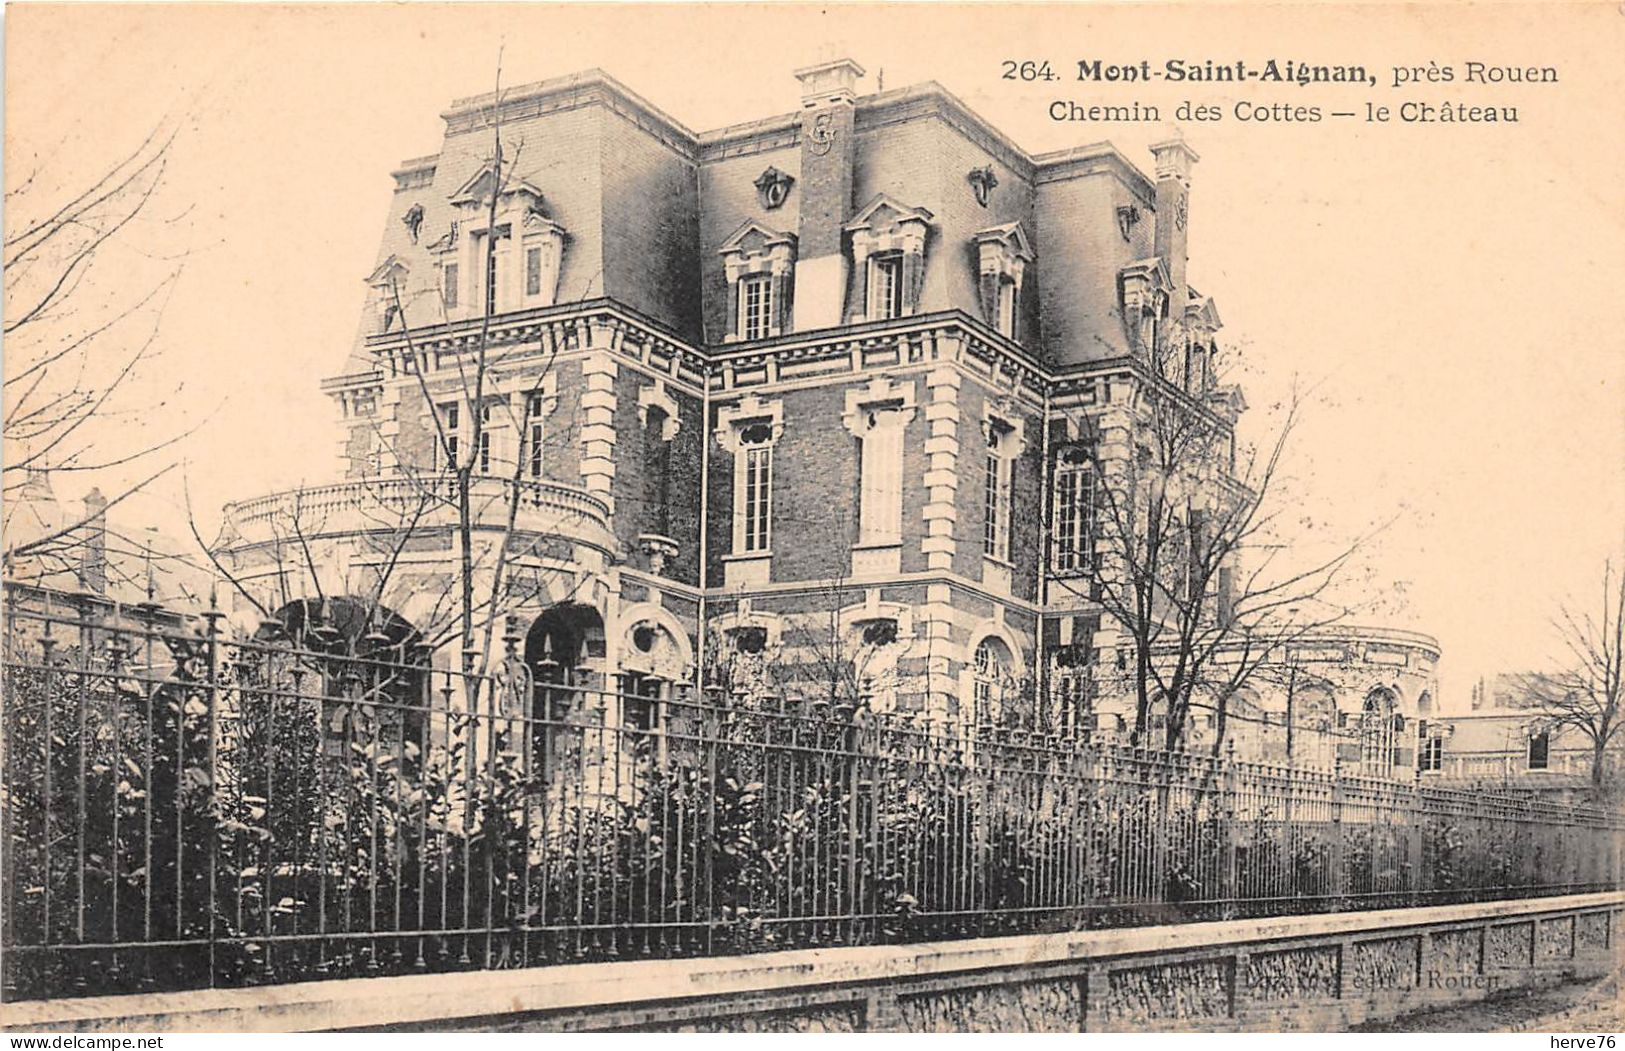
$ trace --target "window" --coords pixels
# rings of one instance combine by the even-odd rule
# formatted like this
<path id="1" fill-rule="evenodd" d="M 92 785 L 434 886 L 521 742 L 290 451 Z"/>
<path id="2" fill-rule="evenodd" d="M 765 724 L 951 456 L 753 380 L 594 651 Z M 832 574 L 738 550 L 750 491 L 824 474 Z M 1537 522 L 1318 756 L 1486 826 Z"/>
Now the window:
<path id="1" fill-rule="evenodd" d="M 1011 475 L 1014 461 L 1005 452 L 1010 440 L 1007 433 L 995 425 L 990 425 L 987 430 L 987 443 L 985 479 L 985 508 L 984 553 L 987 557 L 1006 562 L 1009 560 L 1009 535 L 1011 512 Z"/>
<path id="2" fill-rule="evenodd" d="M 1056 730 L 1064 736 L 1075 736 L 1088 733 L 1096 728 L 1091 693 L 1091 654 L 1087 644 L 1073 643 L 1060 647 L 1055 653 L 1054 669 L 1050 681 Z"/>
<path id="3" fill-rule="evenodd" d="M 1393 763 L 1395 719 L 1393 713 L 1395 705 L 1393 696 L 1385 690 L 1379 689 L 1373 691 L 1366 699 L 1360 721 L 1361 760 L 1366 774 L 1385 774 L 1391 770 Z"/>
<path id="4" fill-rule="evenodd" d="M 754 340 L 764 338 L 771 334 L 771 321 L 773 313 L 772 275 L 756 275 L 742 278 L 740 282 L 740 318 L 739 331 L 743 340 Z"/>
<path id="5" fill-rule="evenodd" d="M 481 427 L 479 437 L 478 464 L 478 471 L 483 474 L 490 473 L 491 465 L 492 407 L 488 404 L 481 407 Z"/>
<path id="6" fill-rule="evenodd" d="M 1092 571 L 1094 563 L 1095 501 L 1094 474 L 1087 452 L 1081 449 L 1066 449 L 1059 456 L 1055 481 L 1055 568 L 1060 571 Z"/>
<path id="7" fill-rule="evenodd" d="M 982 641 L 975 650 L 973 661 L 973 710 L 967 715 L 970 722 L 995 722 L 1000 717 L 1005 689 L 1010 677 L 1011 659 L 1009 648 L 999 639 L 991 636 Z"/>
<path id="8" fill-rule="evenodd" d="M 859 543 L 875 545 L 899 543 L 902 506 L 902 460 L 905 412 L 895 407 L 872 407 L 864 411 L 860 471 Z"/>
<path id="9" fill-rule="evenodd" d="M 1421 772 L 1442 771 L 1443 739 L 1438 733 L 1423 737 L 1418 759 L 1418 767 Z"/>
<path id="10" fill-rule="evenodd" d="M 460 404 L 453 402 L 440 406 L 440 410 L 444 432 L 444 449 L 448 462 L 443 466 L 448 470 L 456 470 L 459 464 L 460 448 Z"/>
<path id="11" fill-rule="evenodd" d="M 1528 740 L 1527 757 L 1527 770 L 1548 770 L 1550 736 L 1548 731 L 1541 731 L 1535 733 L 1531 733 Z"/>
<path id="12" fill-rule="evenodd" d="M 505 225 L 494 228 L 494 245 L 489 246 L 482 240 L 479 244 L 479 250 L 485 253 L 486 258 L 485 279 L 485 308 L 487 313 L 494 314 L 504 307 L 506 297 L 501 294 L 503 276 L 506 269 L 506 251 L 502 243 L 510 239 L 510 226 Z"/>
<path id="13" fill-rule="evenodd" d="M 530 296 L 540 295 L 541 289 L 542 251 L 540 247 L 531 247 L 526 250 L 525 263 L 525 295 Z"/>
<path id="14" fill-rule="evenodd" d="M 663 688 L 662 680 L 653 676 L 631 673 L 626 676 L 626 688 L 621 697 L 621 726 L 629 735 L 642 736 L 658 732 L 660 725 L 660 711 Z"/>
<path id="15" fill-rule="evenodd" d="M 459 302 L 459 282 L 460 266 L 455 263 L 446 263 L 442 270 L 442 291 L 444 307 L 448 309 L 457 309 Z"/>
<path id="16" fill-rule="evenodd" d="M 735 498 L 737 550 L 746 553 L 770 551 L 771 534 L 772 472 L 773 465 L 772 428 L 764 423 L 744 427 L 740 435 L 743 483 Z"/>
<path id="17" fill-rule="evenodd" d="M 644 495 L 647 511 L 647 520 L 654 532 L 666 536 L 670 529 L 671 442 L 667 436 L 667 429 L 670 424 L 666 410 L 653 404 L 647 408 L 643 436 L 643 455 L 646 466 Z"/>
<path id="18" fill-rule="evenodd" d="M 526 415 L 527 421 L 526 447 L 528 476 L 534 480 L 540 480 L 543 476 L 543 450 L 545 403 L 543 396 L 539 394 L 530 394 L 527 399 Z"/>
<path id="19" fill-rule="evenodd" d="M 901 253 L 887 253 L 871 259 L 869 298 L 871 321 L 900 317 L 904 314 L 903 295 L 903 259 Z"/>

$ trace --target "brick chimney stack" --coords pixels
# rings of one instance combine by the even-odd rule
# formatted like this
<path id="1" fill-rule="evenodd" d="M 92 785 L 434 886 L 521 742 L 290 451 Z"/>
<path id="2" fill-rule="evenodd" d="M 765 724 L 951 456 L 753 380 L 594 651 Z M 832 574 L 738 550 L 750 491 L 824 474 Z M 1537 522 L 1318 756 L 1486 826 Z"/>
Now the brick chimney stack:
<path id="1" fill-rule="evenodd" d="M 1188 242 L 1188 199 L 1191 169 L 1200 158 L 1177 134 L 1172 138 L 1150 146 L 1155 162 L 1155 253 L 1163 260 L 1171 279 L 1169 321 L 1183 323 L 1186 304 L 1189 297 L 1187 282 Z"/>
<path id="2" fill-rule="evenodd" d="M 81 586 L 88 591 L 102 596 L 107 590 L 106 545 L 106 523 L 105 510 L 108 502 L 98 489 L 93 488 L 84 498 L 84 511 L 83 542 L 79 575 Z"/>
<path id="3" fill-rule="evenodd" d="M 795 74 L 802 87 L 800 209 L 793 303 L 793 329 L 800 331 L 841 324 L 847 280 L 842 228 L 851 210 L 855 147 L 854 113 L 857 82 L 866 71 L 851 59 L 839 59 L 797 70 Z"/>

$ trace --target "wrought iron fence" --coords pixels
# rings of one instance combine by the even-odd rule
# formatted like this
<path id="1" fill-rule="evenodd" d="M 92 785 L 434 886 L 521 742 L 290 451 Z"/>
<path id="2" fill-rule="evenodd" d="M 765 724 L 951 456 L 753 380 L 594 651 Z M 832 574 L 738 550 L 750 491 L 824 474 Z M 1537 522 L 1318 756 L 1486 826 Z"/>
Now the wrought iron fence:
<path id="1" fill-rule="evenodd" d="M 1624 833 L 1618 819 L 1594 809 L 1122 747 L 1004 727 L 956 728 L 835 703 L 766 710 L 720 694 L 644 680 L 615 691 L 593 677 L 512 660 L 495 676 L 463 676 L 379 635 L 373 659 L 356 658 L 357 639 L 313 630 L 300 640 L 227 638 L 217 612 L 186 621 L 153 608 L 13 599 L 4 631 L 4 994 L 7 999 L 597 960 L 716 954 L 1553 894 L 1616 887 Z"/>

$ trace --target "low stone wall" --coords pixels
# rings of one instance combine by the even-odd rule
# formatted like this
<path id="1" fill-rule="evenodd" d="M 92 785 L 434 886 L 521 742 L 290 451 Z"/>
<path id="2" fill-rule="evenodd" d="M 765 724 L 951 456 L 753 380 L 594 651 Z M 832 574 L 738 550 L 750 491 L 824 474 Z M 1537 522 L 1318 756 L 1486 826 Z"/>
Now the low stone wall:
<path id="1" fill-rule="evenodd" d="M 1497 991 L 1607 972 L 1618 964 L 1625 892 L 1425 908 L 1288 917 L 896 946 L 807 950 L 723 958 L 572 965 L 536 969 L 335 981 L 247 989 L 32 1002 L 0 1007 L 0 1024 L 8 1029 L 54 1031 L 271 1031 L 392 1028 L 458 1030 L 923 1031 L 1330 1030 L 1433 1006 L 1479 1000 Z"/>

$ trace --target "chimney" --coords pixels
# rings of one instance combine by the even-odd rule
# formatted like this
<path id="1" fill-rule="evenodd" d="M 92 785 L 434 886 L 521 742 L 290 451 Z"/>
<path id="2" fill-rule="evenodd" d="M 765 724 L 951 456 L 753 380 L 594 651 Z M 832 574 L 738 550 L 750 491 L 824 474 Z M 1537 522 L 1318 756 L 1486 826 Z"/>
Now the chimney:
<path id="1" fill-rule="evenodd" d="M 1188 241 L 1188 198 L 1191 168 L 1199 157 L 1176 132 L 1175 137 L 1150 146 L 1155 162 L 1155 203 L 1156 215 L 1154 243 L 1156 255 L 1163 260 L 1171 280 L 1169 320 L 1182 325 L 1189 296 L 1187 281 Z"/>
<path id="2" fill-rule="evenodd" d="M 100 595 L 106 593 L 107 587 L 106 556 L 106 528 L 105 509 L 108 502 L 98 489 L 94 489 L 84 497 L 84 537 L 79 575 L 81 586 L 87 591 Z"/>
<path id="3" fill-rule="evenodd" d="M 855 147 L 854 114 L 857 81 L 866 71 L 851 59 L 838 59 L 795 71 L 802 88 L 801 135 L 800 211 L 793 302 L 793 328 L 798 331 L 835 326 L 842 321 L 847 280 L 842 228 L 851 210 Z"/>

